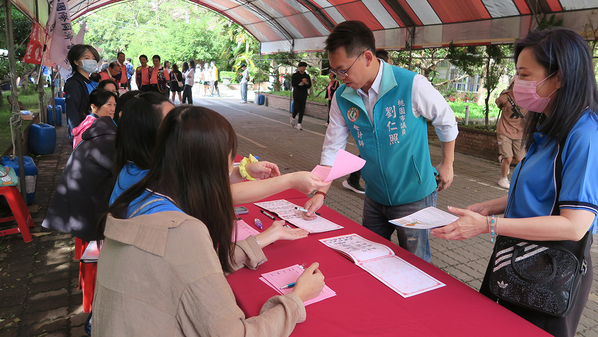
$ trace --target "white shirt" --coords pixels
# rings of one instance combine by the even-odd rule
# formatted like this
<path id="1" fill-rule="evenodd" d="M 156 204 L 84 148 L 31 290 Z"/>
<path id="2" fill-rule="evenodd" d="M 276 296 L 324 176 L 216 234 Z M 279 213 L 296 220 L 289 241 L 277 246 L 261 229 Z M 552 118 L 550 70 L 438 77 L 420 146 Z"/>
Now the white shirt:
<path id="1" fill-rule="evenodd" d="M 245 68 L 245 69 L 242 74 L 242 76 L 241 83 L 245 83 L 248 82 L 249 76 L 249 72 L 248 68 Z"/>
<path id="2" fill-rule="evenodd" d="M 458 129 L 454 114 L 450 107 L 444 98 L 432 85 L 424 76 L 418 74 L 414 77 L 412 87 L 412 110 L 415 117 L 422 116 L 427 119 L 432 120 L 432 123 L 441 142 L 450 142 L 456 139 L 458 133 Z M 350 132 L 342 113 L 339 108 L 337 101 L 338 95 L 334 95 L 331 105 L 330 112 L 330 120 L 323 146 L 323 150 L 321 156 L 321 165 L 327 165 L 332 166 L 337 153 L 339 149 L 345 149 Z M 375 79 L 367 93 L 360 89 L 356 91 L 362 99 L 368 115 L 373 125 L 373 108 L 377 99 L 384 67 L 391 66 L 380 60 L 380 65 L 379 70 Z"/>
<path id="3" fill-rule="evenodd" d="M 191 86 L 193 86 L 194 82 L 195 69 L 193 68 L 189 68 L 184 74 L 185 79 L 184 84 Z"/>

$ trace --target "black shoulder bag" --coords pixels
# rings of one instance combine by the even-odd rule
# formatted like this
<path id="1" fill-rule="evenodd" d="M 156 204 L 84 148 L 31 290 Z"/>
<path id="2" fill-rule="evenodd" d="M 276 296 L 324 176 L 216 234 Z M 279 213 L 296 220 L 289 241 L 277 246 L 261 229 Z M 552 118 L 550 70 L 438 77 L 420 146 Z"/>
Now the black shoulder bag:
<path id="1" fill-rule="evenodd" d="M 490 291 L 499 299 L 546 314 L 558 317 L 563 317 L 570 311 L 573 306 L 582 278 L 587 273 L 587 263 L 585 257 L 592 244 L 592 235 L 588 231 L 581 241 L 532 241 L 503 236 L 498 237 L 491 259 L 491 272 L 489 284 Z M 555 164 L 556 187 L 556 197 L 552 215 L 560 215 L 560 210 L 557 204 L 562 181 L 562 175 L 561 146 L 557 144 L 558 152 Z M 513 188 L 516 188 L 518 177 Z"/>

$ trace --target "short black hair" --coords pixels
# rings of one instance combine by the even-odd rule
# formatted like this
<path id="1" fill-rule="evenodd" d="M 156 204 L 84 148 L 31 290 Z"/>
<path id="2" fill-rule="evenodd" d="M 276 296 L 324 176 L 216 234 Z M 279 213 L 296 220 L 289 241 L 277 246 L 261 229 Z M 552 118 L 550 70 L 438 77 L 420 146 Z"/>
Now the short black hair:
<path id="1" fill-rule="evenodd" d="M 67 54 L 67 58 L 72 68 L 73 73 L 77 72 L 79 68 L 74 62 L 80 60 L 83 55 L 88 51 L 92 53 L 96 62 L 100 62 L 100 56 L 96 49 L 90 45 L 80 44 L 72 46 Z"/>
<path id="2" fill-rule="evenodd" d="M 381 59 L 388 63 L 390 58 L 389 59 L 389 55 L 388 51 L 387 51 L 383 49 L 377 49 L 375 53 L 376 57 Z"/>
<path id="3" fill-rule="evenodd" d="M 118 98 L 116 94 L 111 92 L 104 89 L 96 88 L 90 93 L 89 100 L 89 108 L 91 112 L 91 106 L 92 104 L 99 108 L 100 107 L 107 103 L 111 96 L 112 97 L 116 100 L 114 101 L 117 102 Z"/>
<path id="4" fill-rule="evenodd" d="M 152 60 L 157 58 L 160 62 L 161 59 L 159 55 L 154 55 L 152 58 Z"/>
<path id="5" fill-rule="evenodd" d="M 325 50 L 329 52 L 334 52 L 341 47 L 344 47 L 347 57 L 353 57 L 366 50 L 375 51 L 375 39 L 372 31 L 361 21 L 346 21 L 337 25 L 332 31 L 325 41 Z"/>
<path id="6" fill-rule="evenodd" d="M 121 53 L 124 57 L 125 54 L 122 52 L 118 52 L 117 55 L 117 57 L 121 55 Z"/>
<path id="7" fill-rule="evenodd" d="M 141 60 L 141 58 L 145 58 L 146 61 L 148 61 L 148 57 L 145 55 L 143 54 L 139 56 L 139 60 Z"/>

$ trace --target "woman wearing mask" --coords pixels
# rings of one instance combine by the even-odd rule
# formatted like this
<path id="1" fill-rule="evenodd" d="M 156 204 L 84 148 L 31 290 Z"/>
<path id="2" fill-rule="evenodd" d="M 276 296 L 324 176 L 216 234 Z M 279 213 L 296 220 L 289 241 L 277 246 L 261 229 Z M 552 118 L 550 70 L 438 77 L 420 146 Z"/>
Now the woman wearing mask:
<path id="1" fill-rule="evenodd" d="M 122 194 L 110 207 L 105 232 L 105 239 L 98 263 L 98 284 L 94 304 L 92 336 L 113 336 L 125 330 L 132 335 L 189 336 L 217 335 L 236 336 L 288 336 L 296 324 L 306 319 L 303 302 L 317 296 L 324 286 L 324 278 L 315 262 L 300 276 L 291 294 L 273 297 L 264 305 L 261 316 L 246 318 L 236 303 L 224 275 L 246 266 L 255 269 L 266 260 L 262 248 L 277 240 L 291 240 L 306 236 L 304 232 L 284 228 L 281 222 L 273 224 L 269 233 L 259 238 L 251 237 L 240 243 L 231 242 L 233 237 L 234 215 L 229 176 L 233 168 L 233 159 L 236 153 L 236 136 L 228 120 L 215 112 L 204 108 L 183 106 L 170 111 L 161 126 L 152 163 L 146 177 Z M 202 154 L 201 160 L 188 160 L 197 157 L 197 152 Z"/>
<path id="2" fill-rule="evenodd" d="M 179 85 L 183 83 L 183 74 L 179 71 L 178 66 L 175 62 L 172 67 L 172 70 L 170 78 L 171 79 L 170 84 L 170 90 L 172 93 L 171 101 L 174 103 L 175 101 L 175 93 L 179 95 L 178 96 L 179 102 L 184 103 L 181 97 L 181 91 L 183 91 L 183 86 Z"/>
<path id="3" fill-rule="evenodd" d="M 117 101 L 117 95 L 109 91 L 102 89 L 95 89 L 90 95 L 90 104 L 89 109 L 90 113 L 80 125 L 73 129 L 73 148 L 76 148 L 81 141 L 83 132 L 89 128 L 97 118 L 107 116 L 114 119 L 114 117 Z"/>
<path id="4" fill-rule="evenodd" d="M 532 32 L 515 43 L 514 51 L 517 73 L 513 88 L 514 100 L 521 107 L 529 111 L 527 128 L 524 137 L 528 153 L 514 170 L 508 196 L 471 205 L 466 209 L 448 208 L 461 218 L 442 228 L 431 230 L 432 235 L 440 238 L 462 240 L 484 233 L 490 233 L 492 238 L 498 234 L 497 245 L 507 237 L 533 241 L 540 246 L 553 245 L 570 251 L 587 264 L 587 269 L 580 274 L 581 281 L 577 292 L 572 291 L 567 303 L 571 303 L 570 311 L 564 312 L 562 317 L 541 312 L 517 301 L 510 301 L 496 297 L 513 282 L 490 282 L 500 269 L 511 266 L 501 263 L 502 256 L 488 266 L 480 291 L 510 310 L 555 336 L 574 336 L 589 294 L 593 276 L 591 257 L 589 252 L 598 212 L 598 182 L 595 170 L 598 165 L 598 117 L 595 111 L 598 107 L 598 94 L 591 54 L 585 41 L 579 34 L 567 29 L 556 28 L 548 30 Z M 541 253 L 530 246 L 529 252 L 521 255 L 511 248 L 511 257 L 505 255 L 506 261 L 515 264 L 521 262 L 534 267 L 536 272 L 526 277 L 540 281 L 543 277 L 539 272 L 552 272 L 553 277 L 560 277 L 565 269 L 543 268 L 545 261 L 533 257 Z M 555 297 L 563 295 L 561 291 L 553 291 L 531 298 L 538 307 L 547 307 Z M 529 293 L 541 286 L 542 280 L 523 293 Z M 494 250 L 496 256 L 510 251 Z M 521 293 L 513 285 L 508 289 Z M 504 218 L 494 218 L 504 212 Z"/>
<path id="5" fill-rule="evenodd" d="M 89 105 L 89 95 L 97 86 L 97 82 L 92 82 L 89 78 L 91 73 L 95 72 L 98 67 L 97 65 L 100 60 L 99 54 L 93 46 L 80 44 L 72 47 L 68 52 L 67 57 L 72 68 L 73 75 L 66 81 L 64 89 L 69 138 L 73 139 L 72 129 L 78 126 L 84 119 L 87 113 L 87 108 Z"/>
<path id="6" fill-rule="evenodd" d="M 188 64 L 186 61 L 183 65 L 183 73 L 185 81 L 184 86 L 183 99 L 182 103 L 185 104 L 193 105 L 192 91 L 192 87 L 194 82 L 195 70 L 195 62 L 191 59 Z"/>

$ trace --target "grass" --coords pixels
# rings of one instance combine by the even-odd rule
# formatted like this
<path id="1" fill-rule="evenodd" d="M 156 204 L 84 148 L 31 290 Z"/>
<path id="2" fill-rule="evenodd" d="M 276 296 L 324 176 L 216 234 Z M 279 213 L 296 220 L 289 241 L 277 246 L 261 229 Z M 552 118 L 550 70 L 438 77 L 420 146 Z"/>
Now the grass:
<path id="1" fill-rule="evenodd" d="M 448 102 L 457 119 L 465 120 L 465 114 L 466 106 L 469 106 L 469 118 L 471 119 L 484 118 L 485 114 L 485 105 L 478 105 L 474 103 L 465 102 L 461 100 L 457 100 L 454 102 Z M 489 117 L 497 117 L 500 111 L 492 102 L 489 106 L 490 110 Z"/>
<path id="2" fill-rule="evenodd" d="M 10 126 L 11 108 L 6 98 L 10 95 L 10 91 L 6 92 L 2 92 L 2 102 L 0 105 L 0 154 L 4 152 L 11 144 L 11 133 Z M 19 93 L 17 101 L 22 102 L 26 110 L 30 110 L 33 112 L 39 111 L 38 95 L 37 91 L 32 93 L 30 89 L 24 94 Z M 21 130 L 25 129 L 29 125 L 30 121 L 23 121 L 22 124 Z M 50 90 L 46 88 L 46 97 L 49 98 L 51 94 Z"/>

